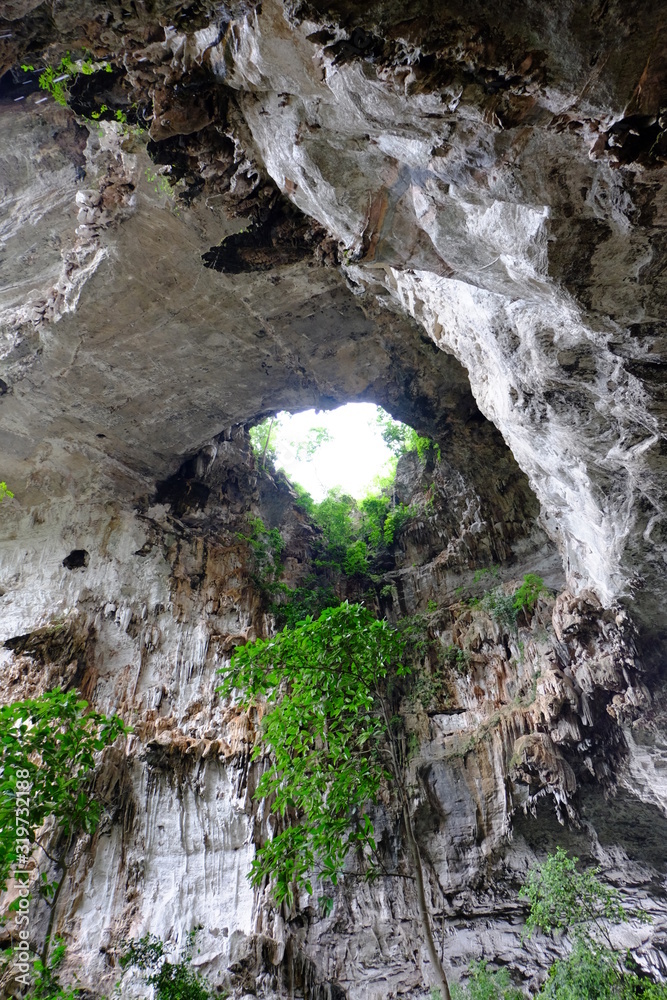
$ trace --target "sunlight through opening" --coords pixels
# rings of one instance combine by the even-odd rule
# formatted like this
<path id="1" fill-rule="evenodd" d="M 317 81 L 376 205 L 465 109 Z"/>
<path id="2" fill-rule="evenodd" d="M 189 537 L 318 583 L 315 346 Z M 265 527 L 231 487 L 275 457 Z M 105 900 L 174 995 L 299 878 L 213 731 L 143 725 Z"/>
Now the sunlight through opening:
<path id="1" fill-rule="evenodd" d="M 260 457 L 265 445 L 269 425 L 272 429 L 266 452 L 277 468 L 283 469 L 290 479 L 306 489 L 315 501 L 321 501 L 330 490 L 337 487 L 358 500 L 378 486 L 378 479 L 391 474 L 395 468 L 396 456 L 383 437 L 382 419 L 389 419 L 382 408 L 370 403 L 349 403 L 332 410 L 309 410 L 294 414 L 279 412 L 272 424 L 269 418 L 252 430 L 253 448 Z"/>

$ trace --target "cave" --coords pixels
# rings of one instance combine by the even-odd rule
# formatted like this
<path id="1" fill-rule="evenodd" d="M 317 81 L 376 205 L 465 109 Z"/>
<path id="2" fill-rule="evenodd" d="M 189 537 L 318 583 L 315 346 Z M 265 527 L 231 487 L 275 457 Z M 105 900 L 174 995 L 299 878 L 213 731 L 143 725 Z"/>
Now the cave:
<path id="1" fill-rule="evenodd" d="M 101 805 L 99 826 L 72 836 L 53 929 L 66 944 L 61 975 L 91 1000 L 108 996 L 121 976 L 123 997 L 146 989 L 120 966 L 123 943 L 151 933 L 176 955 L 199 927 L 192 963 L 223 996 L 317 1000 L 424 1000 L 434 982 L 410 880 L 341 878 L 328 909 L 303 892 L 289 906 L 246 879 L 256 851 L 273 830 L 254 794 L 262 768 L 251 756 L 261 732 L 256 717 L 218 694 L 218 672 L 237 648 L 280 631 L 283 595 L 314 584 L 322 533 L 283 472 L 258 460 L 249 432 L 269 415 L 372 402 L 434 443 L 429 462 L 410 452 L 399 459 L 391 504 L 410 511 L 362 578 L 326 577 L 338 600 L 364 601 L 382 621 L 420 620 L 429 637 L 420 665 L 426 681 L 441 669 L 447 685 L 400 710 L 414 742 L 412 818 L 425 860 L 427 898 L 441 961 L 455 982 L 483 958 L 533 996 L 565 942 L 522 935 L 526 912 L 517 892 L 530 867 L 561 845 L 651 915 L 616 932 L 642 975 L 667 979 L 664 829 L 667 810 L 664 664 L 667 653 L 665 503 L 665 202 L 667 71 L 662 54 L 664 4 L 589 1 L 548 9 L 536 4 L 326 0 L 151 0 L 8 0 L 0 6 L 0 266 L 0 481 L 0 648 L 3 706 L 67 690 L 132 727 L 97 760 L 92 781 Z M 406 852 L 387 802 L 372 813 L 382 851 L 397 864 Z M 280 536 L 271 598 L 258 573 L 254 530 Z M 507 624 L 496 610 L 530 576 L 543 586 L 527 610 Z M 48 901 L 36 896 L 31 909 L 34 941 L 46 933 Z M 18 934 L 9 910 L 0 943 L 9 950 Z M 5 969 L 0 998 L 25 993 Z M 38 857 L 30 877 L 54 872 Z"/>

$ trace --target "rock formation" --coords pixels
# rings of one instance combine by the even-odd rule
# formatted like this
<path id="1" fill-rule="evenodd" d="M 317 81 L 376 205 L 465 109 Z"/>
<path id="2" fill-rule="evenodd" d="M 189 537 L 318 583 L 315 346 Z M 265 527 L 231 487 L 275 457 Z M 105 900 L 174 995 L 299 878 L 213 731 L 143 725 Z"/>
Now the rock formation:
<path id="1" fill-rule="evenodd" d="M 94 997 L 108 995 L 117 979 L 120 941 L 151 931 L 175 948 L 200 924 L 196 965 L 234 995 L 363 1000 L 426 996 L 429 976 L 409 881 L 344 882 L 328 916 L 307 896 L 291 909 L 250 888 L 245 876 L 267 824 L 254 798 L 256 719 L 216 695 L 216 670 L 237 644 L 273 629 L 246 539 L 249 515 L 282 533 L 286 584 L 307 576 L 314 534 L 286 481 L 259 469 L 250 451 L 247 426 L 271 412 L 369 399 L 439 443 L 443 461 L 425 466 L 407 457 L 398 468 L 397 495 L 418 513 L 398 533 L 376 597 L 388 617 L 424 614 L 430 644 L 423 676 L 437 673 L 437 650 L 461 649 L 466 667 L 403 712 L 419 746 L 412 760 L 415 823 L 427 858 L 431 907 L 444 960 L 455 978 L 473 956 L 499 960 L 533 984 L 554 957 L 553 942 L 523 941 L 517 889 L 531 861 L 559 843 L 602 865 L 605 876 L 650 911 L 654 923 L 624 929 L 640 966 L 665 976 L 665 661 L 664 188 L 667 124 L 664 4 L 522 4 L 330 1 L 7 0 L 0 5 L 1 423 L 1 474 L 16 496 L 0 504 L 0 630 L 4 702 L 73 684 L 102 711 L 118 710 L 134 729 L 126 744 L 106 753 L 96 779 L 106 814 L 95 836 L 74 842 L 57 924 L 68 945 L 66 967 Z M 459 598 L 492 565 L 506 593 L 531 571 L 550 587 L 515 630 Z M 38 87 L 39 68 L 57 67 L 67 52 L 88 70 L 69 74 L 66 107 Z M 376 817 L 386 851 L 401 856 L 390 805 Z"/>

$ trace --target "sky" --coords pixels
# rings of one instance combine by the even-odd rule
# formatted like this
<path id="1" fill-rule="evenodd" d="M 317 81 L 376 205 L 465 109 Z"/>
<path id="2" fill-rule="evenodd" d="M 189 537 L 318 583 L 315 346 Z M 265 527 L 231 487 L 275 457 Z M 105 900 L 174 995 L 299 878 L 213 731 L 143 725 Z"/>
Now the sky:
<path id="1" fill-rule="evenodd" d="M 296 414 L 278 413 L 278 431 L 274 430 L 271 440 L 276 445 L 277 455 L 276 465 L 283 468 L 290 478 L 304 487 L 317 502 L 323 499 L 329 489 L 339 485 L 345 492 L 358 499 L 367 493 L 377 475 L 386 474 L 391 452 L 382 439 L 376 420 L 377 406 L 369 403 L 350 403 L 333 410 L 316 411 L 312 409 Z M 298 443 L 304 440 L 313 427 L 325 427 L 333 439 L 319 447 L 310 461 L 295 456 Z"/>

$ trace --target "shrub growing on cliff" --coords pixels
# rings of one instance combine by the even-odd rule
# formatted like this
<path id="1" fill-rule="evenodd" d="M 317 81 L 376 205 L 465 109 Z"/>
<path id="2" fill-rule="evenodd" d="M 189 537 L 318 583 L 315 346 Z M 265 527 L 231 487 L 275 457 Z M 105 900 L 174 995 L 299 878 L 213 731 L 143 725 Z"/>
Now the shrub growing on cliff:
<path id="1" fill-rule="evenodd" d="M 80 700 L 76 691 L 64 692 L 58 689 L 31 700 L 17 702 L 0 707 L 0 883 L 4 888 L 12 865 L 29 854 L 35 842 L 35 831 L 50 815 L 56 818 L 65 837 L 70 839 L 79 830 L 93 832 L 99 820 L 100 807 L 87 788 L 88 780 L 95 765 L 95 753 L 112 743 L 127 728 L 117 716 L 109 717 L 90 710 L 87 702 Z M 26 834 L 19 835 L 16 820 L 17 804 L 22 798 L 28 803 L 21 812 L 21 828 Z"/>
<path id="2" fill-rule="evenodd" d="M 499 586 L 488 591 L 480 597 L 472 598 L 470 602 L 471 606 L 483 608 L 504 630 L 516 631 L 519 615 L 523 613 L 527 618 L 533 611 L 540 594 L 546 590 L 543 579 L 535 574 L 526 574 L 521 584 L 514 593 L 508 594 Z"/>
<path id="3" fill-rule="evenodd" d="M 99 71 L 112 72 L 112 66 L 105 61 L 95 62 L 85 57 L 73 60 L 68 51 L 57 66 L 48 65 L 41 71 L 38 81 L 40 89 L 45 90 L 59 105 L 66 106 L 69 95 L 69 86 L 80 75 L 90 76 Z M 23 63 L 21 67 L 25 72 L 35 72 L 35 66 Z"/>
<path id="4" fill-rule="evenodd" d="M 398 456 L 416 451 L 420 460 L 425 463 L 430 452 L 440 461 L 441 453 L 439 445 L 426 436 L 420 436 L 417 431 L 407 425 L 394 421 L 389 414 L 378 406 L 377 422 L 381 429 L 381 435 L 386 445 Z"/>
<path id="5" fill-rule="evenodd" d="M 257 853 L 250 877 L 256 886 L 267 876 L 275 878 L 277 900 L 292 900 L 297 890 L 313 891 L 312 873 L 336 883 L 347 855 L 353 847 L 359 847 L 369 860 L 368 874 L 374 873 L 375 839 L 367 807 L 377 799 L 381 783 L 388 773 L 381 747 L 388 725 L 379 700 L 379 686 L 392 668 L 401 672 L 402 641 L 387 622 L 377 620 L 361 605 L 345 605 L 324 610 L 317 620 L 310 619 L 267 640 L 258 640 L 237 649 L 224 675 L 221 691 L 226 696 L 235 688 L 247 699 L 266 698 L 269 708 L 263 719 L 262 742 L 254 751 L 256 758 L 270 751 L 274 765 L 262 776 L 256 794 L 271 801 L 271 810 L 284 821 L 296 809 L 304 819 L 295 825 L 288 825 Z"/>
<path id="6" fill-rule="evenodd" d="M 598 877 L 599 867 L 579 872 L 577 858 L 570 858 L 560 846 L 544 863 L 531 869 L 519 896 L 529 902 L 530 910 L 526 924 L 528 932 L 563 933 L 571 940 L 571 951 L 567 957 L 554 963 L 536 1000 L 656 1000 L 667 1000 L 667 986 L 656 984 L 629 967 L 628 958 L 613 947 L 608 925 L 633 919 L 646 920 L 646 915 L 641 911 L 627 909 L 618 890 L 604 884 Z"/>
<path id="7" fill-rule="evenodd" d="M 621 957 L 604 948 L 599 948 L 580 939 L 574 943 L 572 951 L 567 957 L 554 963 L 542 988 L 534 1000 L 667 1000 L 667 985 L 655 983 L 647 977 L 619 964 Z"/>
<path id="8" fill-rule="evenodd" d="M 600 868 L 590 869 L 580 873 L 577 867 L 578 858 L 570 858 L 562 847 L 558 847 L 554 856 L 550 855 L 544 863 L 531 869 L 519 897 L 528 901 L 530 908 L 526 926 L 529 934 L 537 930 L 546 933 L 563 930 L 575 938 L 592 936 L 597 939 L 608 936 L 605 923 L 617 923 L 628 919 L 630 915 L 624 906 L 619 891 L 605 885 L 597 877 Z"/>
<path id="9" fill-rule="evenodd" d="M 522 583 L 513 596 L 513 606 L 517 614 L 522 613 L 526 615 L 531 614 L 534 609 L 540 594 L 546 590 L 543 579 L 535 574 L 529 573 L 524 576 Z"/>
<path id="10" fill-rule="evenodd" d="M 101 808 L 90 791 L 90 780 L 95 764 L 95 755 L 128 729 L 117 716 L 109 717 L 90 710 L 87 702 L 80 700 L 76 691 L 54 690 L 34 699 L 12 703 L 0 708 L 0 888 L 6 888 L 7 880 L 14 870 L 25 873 L 25 866 L 36 845 L 60 869 L 60 878 L 55 882 L 42 881 L 41 892 L 49 901 L 50 913 L 43 945 L 36 969 L 35 996 L 59 996 L 59 985 L 53 976 L 59 962 L 50 960 L 50 947 L 58 899 L 67 871 L 66 856 L 75 834 L 82 830 L 91 834 L 98 824 Z M 35 834 L 49 816 L 58 822 L 60 836 L 53 853 Z M 28 922 L 28 913 L 17 899 L 17 923 L 21 926 Z M 26 877 L 24 873 L 17 878 L 19 886 L 27 885 Z"/>
<path id="11" fill-rule="evenodd" d="M 147 935 L 137 941 L 129 942 L 126 946 L 120 960 L 121 968 L 126 969 L 133 966 L 140 971 L 145 984 L 153 988 L 155 1000 L 213 1000 L 218 997 L 222 1000 L 229 994 L 215 991 L 206 978 L 191 967 L 192 958 L 191 954 L 197 932 L 197 928 L 187 936 L 186 945 L 182 955 L 177 962 L 170 962 L 166 956 L 163 942 L 154 935 Z"/>
<path id="12" fill-rule="evenodd" d="M 81 991 L 78 987 L 64 986 L 59 982 L 58 971 L 64 959 L 66 947 L 63 941 L 57 938 L 46 967 L 39 959 L 35 960 L 35 978 L 29 991 L 22 1000 L 76 1000 L 80 995 Z"/>
<path id="13" fill-rule="evenodd" d="M 508 971 L 504 969 L 493 972 L 489 970 L 487 962 L 482 961 L 471 963 L 465 984 L 452 983 L 452 1000 L 526 1000 L 524 993 L 512 985 Z"/>
<path id="14" fill-rule="evenodd" d="M 399 632 L 358 604 L 346 604 L 324 610 L 317 620 L 309 618 L 271 638 L 236 648 L 229 666 L 223 669 L 222 695 L 238 691 L 247 702 L 264 699 L 268 705 L 262 720 L 262 741 L 254 750 L 255 759 L 270 754 L 270 765 L 261 778 L 255 795 L 266 800 L 278 823 L 273 837 L 258 851 L 250 872 L 251 882 L 258 887 L 267 878 L 273 879 L 276 900 L 291 902 L 300 890 L 313 894 L 316 880 L 337 884 L 351 851 L 362 863 L 359 874 L 370 878 L 381 871 L 369 807 L 376 802 L 384 781 L 397 793 L 425 938 L 443 1000 L 450 1000 L 447 983 L 435 945 L 426 900 L 420 854 L 414 833 L 404 778 L 404 759 L 390 705 L 390 684 L 410 671 L 403 661 L 405 643 Z"/>

